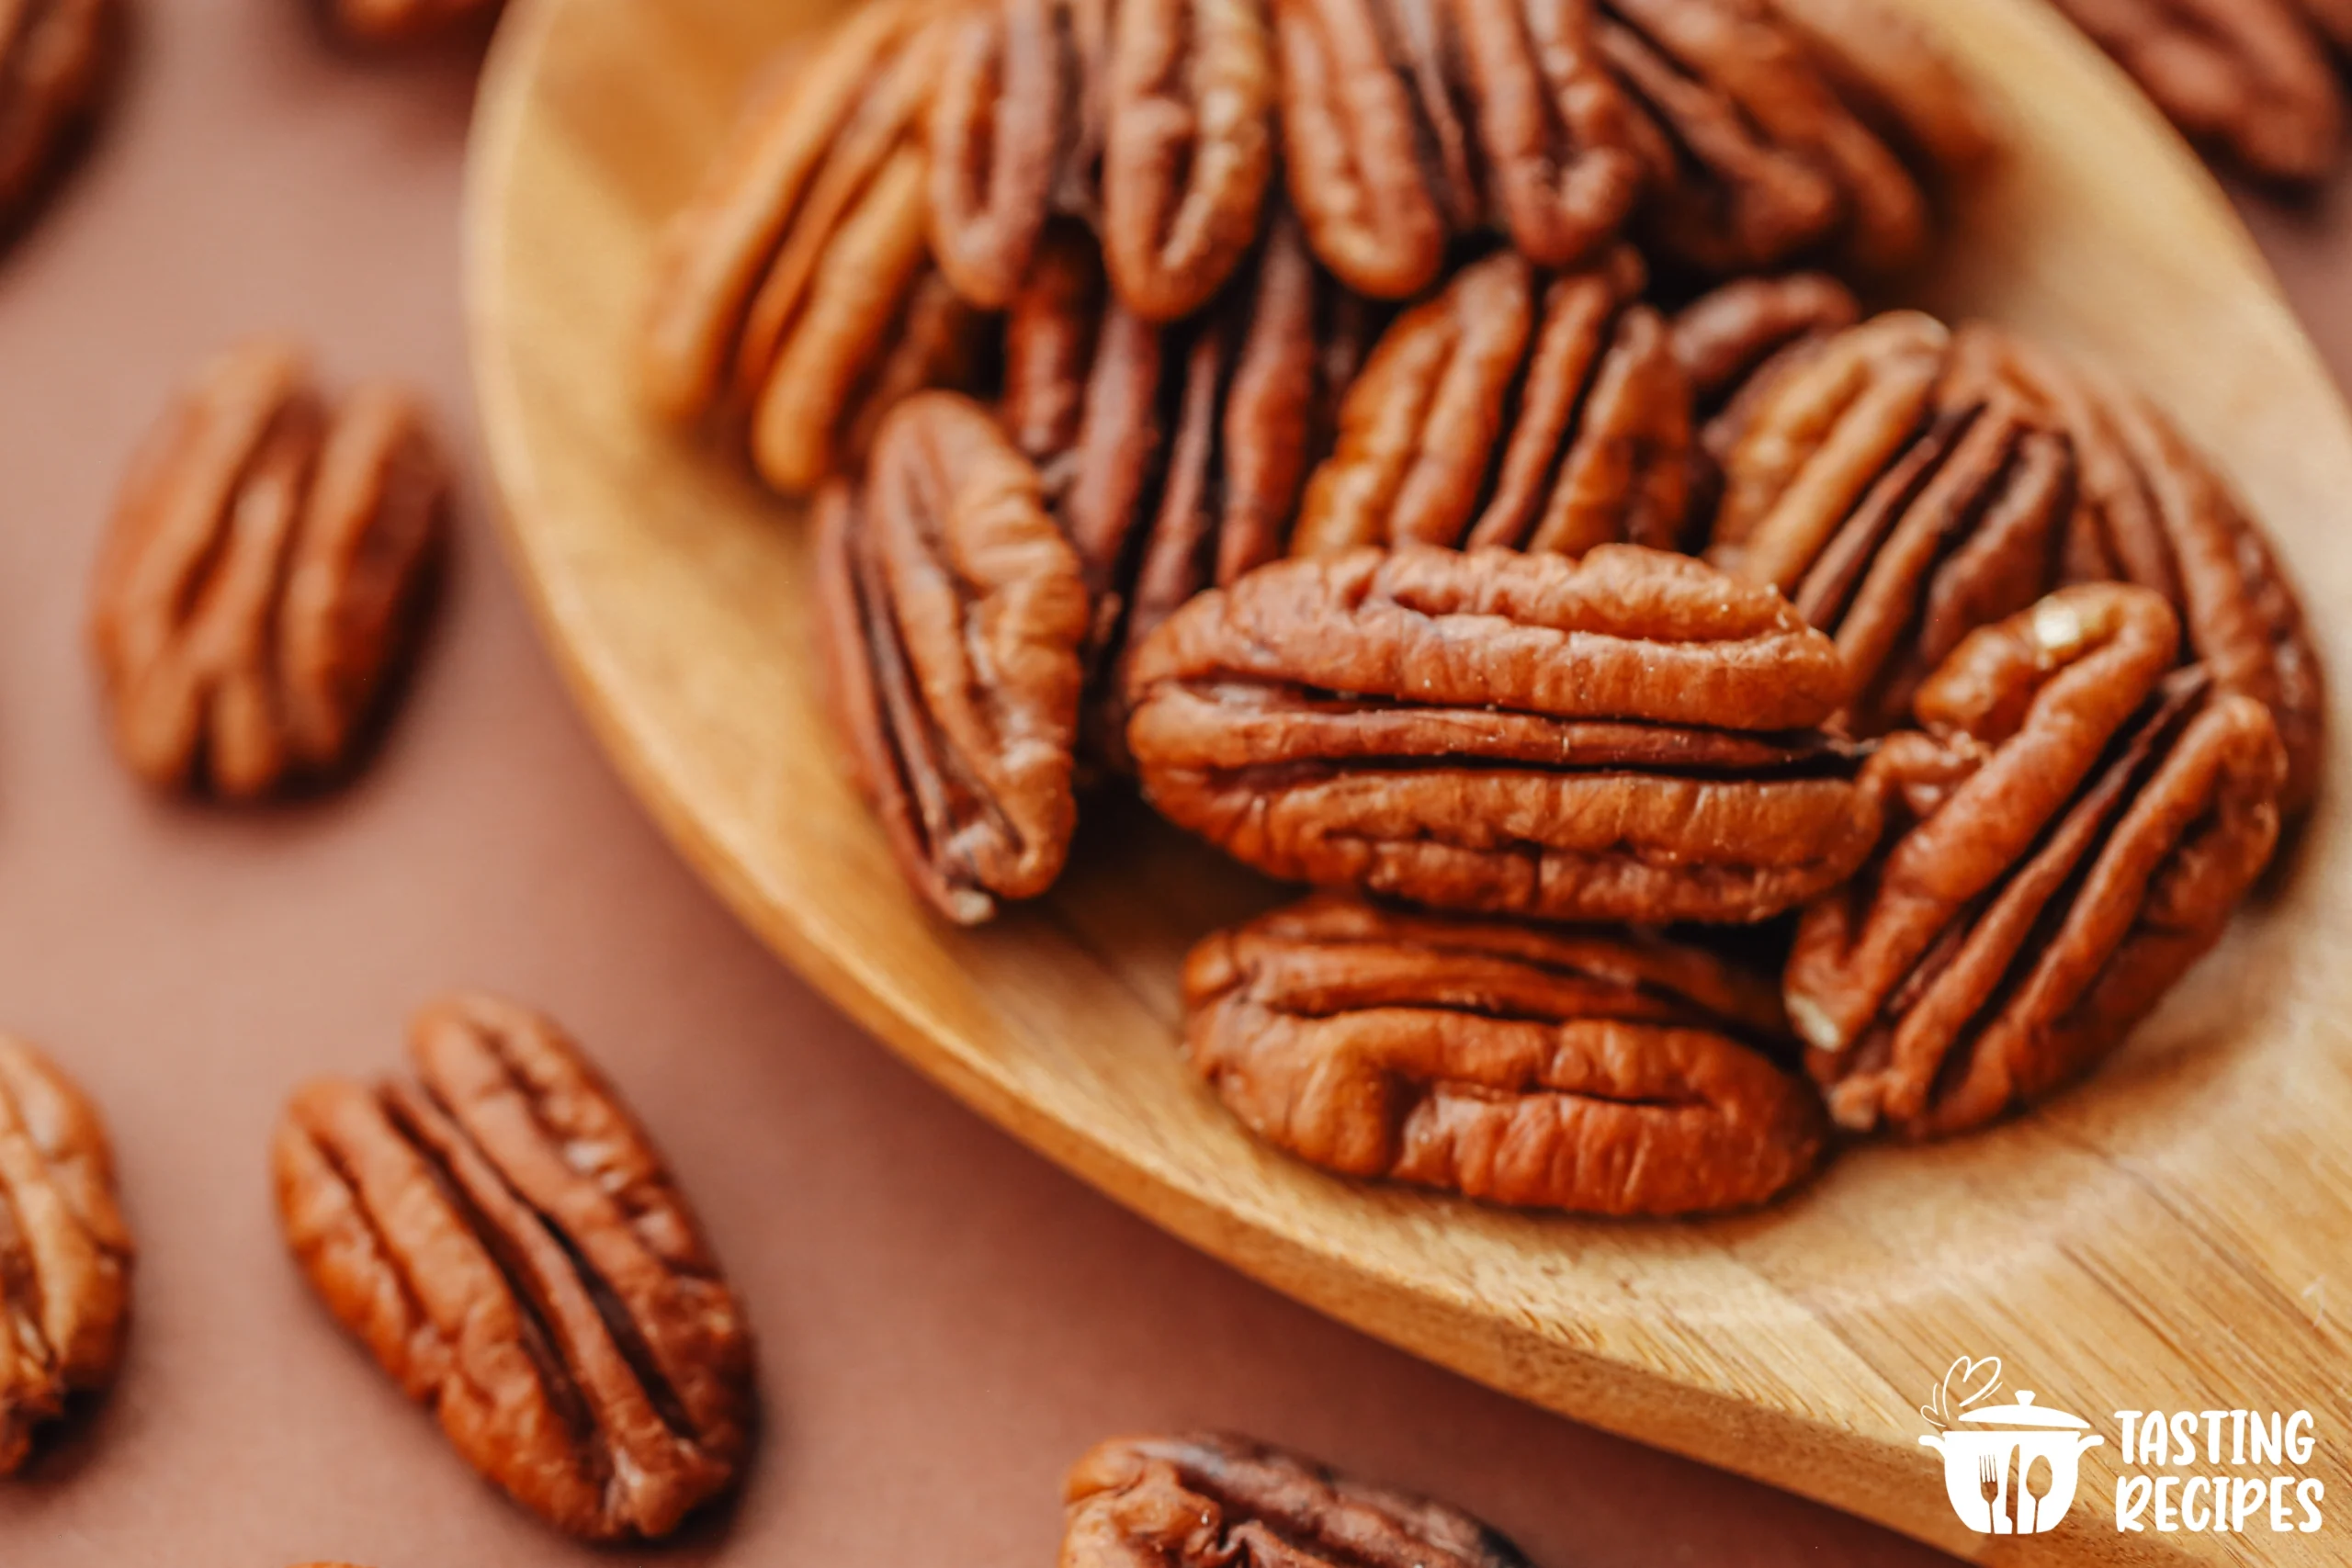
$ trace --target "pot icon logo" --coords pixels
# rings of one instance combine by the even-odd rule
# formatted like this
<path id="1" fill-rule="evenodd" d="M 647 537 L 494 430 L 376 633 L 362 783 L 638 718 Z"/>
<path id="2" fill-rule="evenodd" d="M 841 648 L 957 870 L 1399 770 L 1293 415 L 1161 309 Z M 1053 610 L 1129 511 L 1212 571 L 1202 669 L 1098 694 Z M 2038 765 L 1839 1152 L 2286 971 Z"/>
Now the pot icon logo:
<path id="1" fill-rule="evenodd" d="M 2014 1404 L 1989 1405 L 1982 1404 L 1999 1387 L 1999 1361 L 1962 1358 L 1921 1412 L 1942 1431 L 1920 1437 L 1919 1443 L 1943 1454 L 1947 1495 L 1962 1523 L 1979 1533 L 1997 1536 L 2048 1532 L 2064 1518 L 2077 1490 L 2079 1454 L 2105 1439 L 2088 1432 L 2088 1422 L 2064 1411 L 2036 1404 L 2033 1392 L 2020 1390 Z"/>

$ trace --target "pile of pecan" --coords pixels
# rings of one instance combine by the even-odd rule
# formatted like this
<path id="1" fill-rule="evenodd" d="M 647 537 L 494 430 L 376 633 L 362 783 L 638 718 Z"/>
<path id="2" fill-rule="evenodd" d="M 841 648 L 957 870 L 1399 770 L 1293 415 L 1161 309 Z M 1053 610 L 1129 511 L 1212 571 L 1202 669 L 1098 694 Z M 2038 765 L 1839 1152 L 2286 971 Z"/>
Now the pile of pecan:
<path id="1" fill-rule="evenodd" d="M 1797 256 L 1881 278 L 1931 246 L 1936 193 L 1986 141 L 1967 90 L 1917 37 L 1860 0 L 884 0 L 764 83 L 719 167 L 669 235 L 643 342 L 646 392 L 665 412 L 736 431 L 776 490 L 814 492 L 824 663 L 849 761 L 913 888 L 949 920 L 972 924 L 1054 885 L 1091 792 L 1132 787 L 1170 821 L 1263 874 L 1325 891 L 1203 942 L 1185 971 L 1186 1050 L 1207 1086 L 1262 1140 L 1332 1171 L 1579 1213 L 1661 1215 L 1753 1207 L 1804 1180 L 1843 1135 L 1940 1136 L 1992 1122 L 2089 1071 L 2211 944 L 2317 787 L 2324 705 L 2317 653 L 2274 550 L 2218 474 L 2145 399 L 2007 332 L 1899 310 L 1870 317 L 1834 274 L 1774 270 Z"/>

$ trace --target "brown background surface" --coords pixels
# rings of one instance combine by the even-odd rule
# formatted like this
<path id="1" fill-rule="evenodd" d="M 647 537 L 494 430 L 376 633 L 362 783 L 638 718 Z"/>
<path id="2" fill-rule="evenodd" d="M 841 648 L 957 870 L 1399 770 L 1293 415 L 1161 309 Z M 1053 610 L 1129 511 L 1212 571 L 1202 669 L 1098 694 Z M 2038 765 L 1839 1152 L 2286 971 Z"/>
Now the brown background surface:
<path id="1" fill-rule="evenodd" d="M 741 931 L 640 818 L 569 708 L 496 553 L 469 424 L 458 286 L 458 209 L 471 51 L 383 64 L 337 56 L 296 0 L 149 0 L 120 113 L 53 211 L 0 262 L 0 1018 L 76 1071 L 110 1116 L 140 1248 L 136 1327 L 121 1383 L 22 1480 L 0 1484 L 0 1563 L 8 1568 L 273 1568 L 320 1556 L 390 1568 L 606 1562 L 1046 1566 L 1057 1540 L 1058 1474 L 1091 1440 L 1119 1430 L 1210 1424 L 1240 1427 L 1459 1501 L 1502 1525 L 1543 1564 L 1910 1565 L 1947 1561 L 1855 1520 L 1523 1407 L 1325 1322 L 1159 1235 L 970 1116 L 873 1045 Z M 741 1501 L 662 1550 L 595 1553 L 554 1539 L 478 1483 L 315 1305 L 282 1256 L 267 1196 L 263 1151 L 283 1095 L 305 1074 L 389 1066 L 413 1003 L 457 983 L 493 987 L 557 1012 L 586 1040 L 666 1145 L 749 1303 L 761 1340 L 766 1433 Z M 458 573 L 410 704 L 372 773 L 341 797 L 289 812 L 238 815 L 151 801 L 110 763 L 81 640 L 84 583 L 123 459 L 175 380 L 211 349 L 259 329 L 308 336 L 332 378 L 396 372 L 431 390 L 469 468 Z M 2352 185 L 2307 210 L 2249 209 L 2339 377 L 2352 371 Z"/>

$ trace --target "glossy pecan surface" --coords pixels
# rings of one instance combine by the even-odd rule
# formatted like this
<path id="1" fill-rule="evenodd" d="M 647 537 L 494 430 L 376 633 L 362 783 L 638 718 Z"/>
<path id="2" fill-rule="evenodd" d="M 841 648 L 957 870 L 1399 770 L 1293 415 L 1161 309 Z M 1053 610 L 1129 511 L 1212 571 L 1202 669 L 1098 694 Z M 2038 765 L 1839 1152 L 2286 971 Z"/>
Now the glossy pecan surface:
<path id="1" fill-rule="evenodd" d="M 1173 821 L 1274 876 L 1390 894 L 1430 906 L 1572 919 L 1749 921 L 1763 919 L 1832 886 L 1856 867 L 1876 837 L 1876 817 L 1853 785 L 1848 756 L 1810 729 L 1844 702 L 1848 679 L 1832 646 L 1772 593 L 1735 584 L 1696 560 L 1626 546 L 1602 546 L 1577 560 L 1491 549 L 1464 554 L 1417 546 L 1275 563 L 1190 602 L 1143 644 L 1129 668 L 1129 743 L 1147 798 Z"/>
<path id="2" fill-rule="evenodd" d="M 63 1414 L 70 1396 L 110 1384 L 119 1367 L 128 1319 L 132 1247 L 117 1203 L 112 1154 L 102 1122 L 81 1090 L 48 1057 L 21 1043 L 0 1035 L 0 1477 L 13 1473 L 29 1459 L 37 1427 Z"/>
<path id="3" fill-rule="evenodd" d="M 1639 259 L 1622 248 L 1599 267 L 1543 281 L 1515 252 L 1499 252 L 1464 266 L 1437 297 L 1402 315 L 1383 335 L 1341 405 L 1335 449 L 1310 478 L 1292 537 L 1292 554 L 1315 557 L 1368 544 L 1489 545 L 1575 554 L 1611 541 L 1670 547 L 1679 543 L 1688 508 L 1691 402 L 1659 313 L 1634 300 L 1643 285 Z"/>
<path id="4" fill-rule="evenodd" d="M 752 96 L 701 190 L 664 233 L 639 348 L 639 376 L 650 403 L 670 418 L 689 422 L 718 411 L 746 427 L 750 455 L 762 478 L 784 493 L 804 493 L 858 462 L 883 412 L 910 389 L 960 382 L 968 372 L 980 322 L 930 260 L 924 119 L 952 36 L 949 16 L 931 0 L 885 0 L 853 12 L 813 50 L 777 72 Z"/>
<path id="5" fill-rule="evenodd" d="M 1348 1477 L 1303 1458 L 1245 1438 L 1216 1434 L 1119 1438 L 1098 1445 L 1074 1466 L 1065 1483 L 1067 1512 L 1059 1568 L 1215 1568 L 1243 1562 L 1290 1568 L 1526 1568 L 1526 1560 L 1511 1543 L 1470 1516 L 1446 1505 Z"/>
<path id="6" fill-rule="evenodd" d="M 257 343 L 227 354 L 204 370 L 142 447 L 119 502 L 96 576 L 91 629 L 119 753 L 133 771 L 158 788 L 197 788 L 240 800 L 332 776 L 348 766 L 412 637 L 445 526 L 450 476 L 414 400 L 389 385 L 365 385 L 332 406 L 313 385 L 303 355 L 282 345 Z"/>
<path id="7" fill-rule="evenodd" d="M 1302 1158 L 1344 1174 L 1409 1180 L 1493 1201 L 1609 1214 L 1678 1214 L 1751 1207 L 1805 1175 L 1821 1153 L 1826 1123 L 1815 1094 L 1760 1051 L 1789 1041 L 1774 987 L 1700 949 L 1635 931 L 1583 930 L 1396 913 L 1349 896 L 1321 895 L 1204 941 L 1185 965 L 1191 1061 L 1252 1132 Z"/>
<path id="8" fill-rule="evenodd" d="M 98 111 L 117 68 L 126 28 L 120 0 L 14 0 L 0 9 L 0 242 L 24 220 Z"/>
<path id="9" fill-rule="evenodd" d="M 972 924 L 992 916 L 998 900 L 1041 894 L 1060 872 L 1077 818 L 1071 777 L 1091 605 L 1078 558 L 1045 507 L 1039 476 L 981 407 L 956 394 L 933 391 L 909 398 L 885 419 L 862 488 L 836 484 L 820 499 L 819 552 L 823 632 L 835 709 L 858 784 L 876 807 L 909 881 L 950 919 Z"/>
<path id="10" fill-rule="evenodd" d="M 2212 942 L 2273 850 L 2286 760 L 2267 710 L 2253 699 L 2221 690 L 2200 666 L 2175 671 L 2178 624 L 2161 596 L 2132 585 L 2090 584 L 2064 589 L 2019 615 L 1973 634 L 1918 692 L 1914 711 L 1923 729 L 1896 735 L 1864 767 L 1864 787 L 1886 806 L 1889 846 L 1863 874 L 1806 912 L 1785 976 L 1786 1002 L 1837 1121 L 1858 1131 L 1884 1126 L 1914 1138 L 1963 1132 L 2048 1094 L 2089 1069 Z"/>
<path id="11" fill-rule="evenodd" d="M 411 1397 L 433 1409 L 454 1446 L 479 1472 L 555 1527 L 587 1539 L 662 1536 L 734 1479 L 753 1419 L 748 1330 L 682 1192 L 614 1090 L 552 1021 L 493 998 L 459 994 L 427 1006 L 412 1024 L 413 1079 L 313 1081 L 294 1096 L 274 1141 L 273 1168 L 281 1223 L 295 1257 L 331 1311 Z"/>
<path id="12" fill-rule="evenodd" d="M 2335 166 L 2342 152 L 2345 113 L 2343 96 L 2316 22 L 2345 26 L 2344 10 L 2323 0 L 2056 0 L 2062 9 L 2127 71 L 2186 134 L 2225 152 L 2255 174 L 2288 181 L 2316 181 Z"/>

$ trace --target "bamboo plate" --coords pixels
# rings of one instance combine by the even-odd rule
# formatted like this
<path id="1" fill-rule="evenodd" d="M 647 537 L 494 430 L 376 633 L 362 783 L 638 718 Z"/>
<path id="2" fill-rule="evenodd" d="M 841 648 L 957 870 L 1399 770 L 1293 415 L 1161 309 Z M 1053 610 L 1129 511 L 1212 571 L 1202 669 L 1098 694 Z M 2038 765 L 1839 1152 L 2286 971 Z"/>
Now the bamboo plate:
<path id="1" fill-rule="evenodd" d="M 514 560 L 576 694 L 622 772 L 694 865 L 765 940 L 912 1063 L 1035 1147 L 1188 1240 L 1327 1313 L 1532 1402 L 1847 1508 L 1982 1562 L 2335 1562 L 2352 1517 L 2316 1535 L 2160 1538 L 2114 1529 L 2115 1410 L 2312 1409 L 2330 1512 L 2352 1513 L 2352 1348 L 2340 1321 L 2352 1303 L 2352 1047 L 2330 949 L 2352 934 L 2352 871 L 2335 789 L 2271 897 L 2098 1080 L 2027 1122 L 1939 1148 L 1861 1151 L 1777 1213 L 1705 1224 L 1623 1224 L 1513 1215 L 1414 1192 L 1349 1185 L 1260 1151 L 1190 1079 L 1173 1049 L 1179 956 L 1212 923 L 1266 903 L 1270 890 L 1126 809 L 1095 812 L 1061 891 L 980 932 L 946 931 L 903 891 L 877 831 L 840 779 L 811 666 L 805 531 L 723 463 L 639 415 L 626 367 L 651 238 L 719 137 L 736 91 L 768 46 L 817 23 L 835 0 L 529 0 L 511 15 L 485 80 L 470 164 L 469 280 L 474 369 Z M 2166 400 L 2234 472 L 2318 606 L 2352 603 L 2352 557 L 2336 527 L 2352 486 L 2352 425 L 2218 190 L 2115 74 L 2031 0 L 1901 0 L 1997 90 L 2021 152 L 1973 208 L 1930 302 L 1986 313 L 2098 352 Z M 2008 1382 L 2111 1434 L 2087 1459 L 2081 1500 L 2057 1533 L 2026 1540 L 1969 1534 L 1950 1509 L 1917 1406 L 1957 1355 L 2003 1357 Z M 2340 712 L 2333 780 L 2352 776 Z"/>

